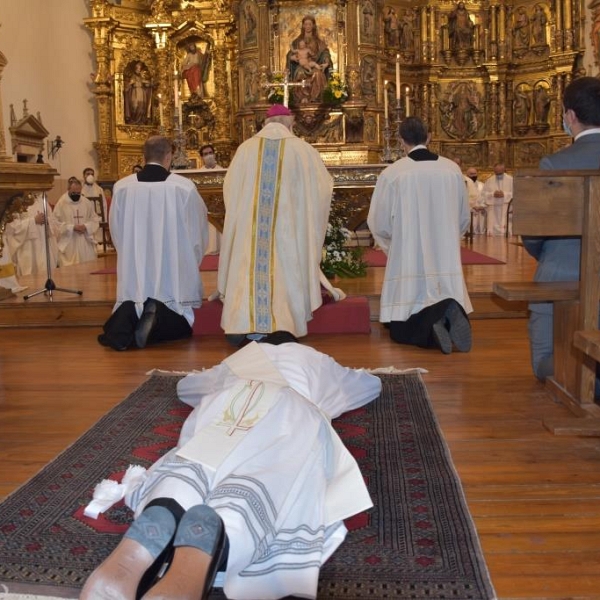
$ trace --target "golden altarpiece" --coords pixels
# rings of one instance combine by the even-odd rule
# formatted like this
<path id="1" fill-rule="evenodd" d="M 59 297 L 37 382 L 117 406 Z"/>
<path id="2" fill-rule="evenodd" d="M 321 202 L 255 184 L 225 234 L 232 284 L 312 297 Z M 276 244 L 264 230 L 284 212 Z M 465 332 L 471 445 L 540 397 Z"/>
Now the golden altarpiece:
<path id="1" fill-rule="evenodd" d="M 113 181 L 131 172 L 132 165 L 142 161 L 141 146 L 148 135 L 161 131 L 177 140 L 181 166 L 200 167 L 199 146 L 210 141 L 216 148 L 219 163 L 226 168 L 237 146 L 260 128 L 271 100 L 286 96 L 296 117 L 295 132 L 317 148 L 334 176 L 336 189 L 352 203 L 367 201 L 382 164 L 400 156 L 397 132 L 400 120 L 411 114 L 424 119 L 432 134 L 431 149 L 487 171 L 500 160 L 510 169 L 536 166 L 540 158 L 570 142 L 562 130 L 561 96 L 570 79 L 583 73 L 585 4 L 583 0 L 440 0 L 428 1 L 339 0 L 332 2 L 277 0 L 90 0 L 90 16 L 84 22 L 91 31 L 97 67 L 94 83 L 99 119 L 97 148 L 101 180 Z M 189 172 L 204 192 L 219 188 L 223 177 Z M 589 5 L 600 25 L 596 1 Z M 597 63 L 599 44 L 590 39 Z"/>

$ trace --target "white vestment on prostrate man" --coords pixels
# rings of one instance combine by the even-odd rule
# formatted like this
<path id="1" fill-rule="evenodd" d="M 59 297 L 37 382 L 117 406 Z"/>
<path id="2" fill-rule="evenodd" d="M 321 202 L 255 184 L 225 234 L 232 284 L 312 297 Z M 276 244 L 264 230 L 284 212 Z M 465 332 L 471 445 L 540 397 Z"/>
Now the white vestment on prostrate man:
<path id="1" fill-rule="evenodd" d="M 512 199 L 513 193 L 513 177 L 505 173 L 500 177 L 494 174 L 485 181 L 483 190 L 483 194 L 487 208 L 487 236 L 501 236 L 506 234 L 508 205 Z M 494 197 L 495 191 L 503 191 L 504 197 Z M 509 224 L 509 234 L 511 233 Z"/>
<path id="2" fill-rule="evenodd" d="M 330 210 L 333 182 L 317 150 L 296 136 L 284 125 L 272 122 L 238 148 L 225 177 L 223 192 L 226 212 L 219 264 L 218 289 L 224 303 L 221 325 L 226 334 L 267 333 L 279 330 L 287 331 L 299 337 L 307 334 L 307 322 L 322 304 L 321 281 L 337 300 L 344 293 L 332 288 L 320 271 L 323 244 Z"/>
<path id="3" fill-rule="evenodd" d="M 14 263 L 16 264 L 17 274 L 21 276 L 42 273 L 47 273 L 46 246 L 46 226 L 35 222 L 36 215 L 44 213 L 43 201 L 40 195 L 36 195 L 35 201 L 25 212 L 16 214 L 11 222 L 6 225 L 5 237 Z M 55 268 L 58 264 L 58 256 L 57 237 L 59 233 L 59 225 L 49 204 L 47 208 L 48 224 L 48 247 L 50 254 L 50 268 Z"/>
<path id="4" fill-rule="evenodd" d="M 368 224 L 375 241 L 388 256 L 381 297 L 380 322 L 405 321 L 412 315 L 445 299 L 455 299 L 468 314 L 472 309 L 463 275 L 460 251 L 460 238 L 469 227 L 470 217 L 467 188 L 459 168 L 453 161 L 440 156 L 437 160 L 414 161 L 409 157 L 402 158 L 388 167 L 380 174 L 371 200 Z"/>
<path id="5" fill-rule="evenodd" d="M 97 259 L 95 234 L 99 227 L 100 219 L 96 213 L 92 202 L 83 195 L 75 203 L 66 192 L 57 202 L 54 209 L 54 215 L 59 225 L 59 235 L 57 241 L 59 253 L 59 266 L 66 266 Z M 79 233 L 73 230 L 74 225 L 82 225 L 86 225 L 86 233 Z"/>
<path id="6" fill-rule="evenodd" d="M 179 175 L 171 173 L 165 181 L 138 181 L 136 173 L 117 181 L 114 187 L 110 215 L 110 227 L 112 239 L 117 253 L 117 298 L 114 311 L 125 301 L 134 301 L 138 317 L 142 314 L 145 301 L 150 298 L 160 301 L 177 314 L 183 315 L 191 326 L 194 321 L 193 309 L 201 306 L 203 294 L 199 265 L 203 258 L 208 238 L 207 209 L 193 182 Z"/>
<path id="7" fill-rule="evenodd" d="M 125 499 L 138 516 L 148 502 L 159 497 L 173 498 L 186 509 L 203 502 L 215 509 L 223 520 L 230 545 L 224 584 L 224 595 L 235 600 L 269 600 L 293 595 L 304 598 L 315 598 L 320 568 L 342 542 L 347 532 L 343 520 L 373 506 L 358 466 L 331 426 L 331 419 L 366 404 L 380 395 L 381 380 L 365 371 L 342 367 L 330 357 L 308 347 L 292 343 L 276 346 L 252 342 L 216 367 L 186 376 L 178 383 L 178 395 L 183 402 L 195 407 L 183 426 L 178 445 L 151 467 L 144 483 Z M 255 400 L 244 413 L 244 402 L 249 398 Z"/>

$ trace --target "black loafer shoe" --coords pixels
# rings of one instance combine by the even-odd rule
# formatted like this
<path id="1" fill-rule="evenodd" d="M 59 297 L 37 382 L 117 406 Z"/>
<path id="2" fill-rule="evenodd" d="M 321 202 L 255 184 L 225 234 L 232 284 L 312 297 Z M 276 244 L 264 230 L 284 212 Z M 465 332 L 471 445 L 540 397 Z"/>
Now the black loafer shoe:
<path id="1" fill-rule="evenodd" d="M 145 594 L 144 600 L 162 600 L 170 598 L 196 598 L 207 599 L 219 569 L 223 565 L 227 538 L 223 521 L 213 509 L 205 505 L 198 505 L 189 509 L 184 515 L 177 529 L 173 545 L 175 550 L 172 562 L 165 576 Z"/>
<path id="2" fill-rule="evenodd" d="M 139 321 L 136 327 L 134 336 L 136 345 L 139 348 L 145 348 L 152 332 L 157 322 L 157 316 L 158 306 L 156 301 L 152 299 L 148 299 L 144 304 L 144 308 Z"/>

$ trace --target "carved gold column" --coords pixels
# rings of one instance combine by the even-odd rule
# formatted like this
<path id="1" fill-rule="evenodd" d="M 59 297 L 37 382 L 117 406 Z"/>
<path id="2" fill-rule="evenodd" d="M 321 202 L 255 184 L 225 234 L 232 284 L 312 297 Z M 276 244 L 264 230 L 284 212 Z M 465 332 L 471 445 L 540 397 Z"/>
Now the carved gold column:
<path id="1" fill-rule="evenodd" d="M 572 13 L 572 0 L 564 0 L 563 6 L 564 16 L 564 50 L 571 50 L 573 46 L 573 36 Z"/>
<path id="2" fill-rule="evenodd" d="M 503 136 L 506 132 L 506 101 L 507 97 L 506 92 L 507 87 L 505 82 L 503 81 L 498 84 L 498 127 L 497 131 L 499 135 Z"/>
<path id="3" fill-rule="evenodd" d="M 11 157 L 6 153 L 6 143 L 2 109 L 2 95 L 0 89 L 0 162 L 11 161 Z M 1 82 L 3 71 L 8 62 L 4 54 L 0 51 L 0 82 Z"/>
<path id="4" fill-rule="evenodd" d="M 490 10 L 490 55 L 489 57 L 491 61 L 497 58 L 498 51 L 497 42 L 497 5 L 491 5 L 489 10 Z"/>
<path id="5" fill-rule="evenodd" d="M 257 29 L 258 51 L 258 63 L 259 67 L 265 67 L 270 71 L 269 56 L 270 56 L 269 47 L 270 34 L 268 0 L 258 0 L 258 24 Z M 275 65 L 275 68 L 283 69 L 285 65 Z M 266 88 L 262 88 L 264 91 L 265 99 L 268 92 Z M 276 51 L 277 61 L 279 61 L 279 56 L 278 51 Z"/>
<path id="6" fill-rule="evenodd" d="M 425 6 L 420 9 L 421 39 L 421 46 L 422 60 L 427 63 L 429 56 L 427 38 L 427 34 L 428 30 L 427 25 L 427 18 L 428 10 Z"/>
<path id="7" fill-rule="evenodd" d="M 556 8 L 555 17 L 556 22 L 555 31 L 556 49 L 561 52 L 564 48 L 564 30 L 562 8 L 563 2 L 556 2 L 555 4 Z"/>
<path id="8" fill-rule="evenodd" d="M 98 179 L 115 179 L 118 175 L 116 150 L 112 141 L 114 129 L 113 96 L 114 96 L 110 72 L 112 40 L 112 35 L 116 24 L 110 17 L 104 16 L 107 8 L 105 2 L 99 0 L 93 3 L 93 14 L 98 16 L 84 20 L 85 25 L 92 31 L 94 37 L 93 46 L 96 59 L 97 69 L 94 80 L 94 93 L 96 97 L 98 112 L 98 140 L 94 144 L 99 160 Z"/>
<path id="9" fill-rule="evenodd" d="M 231 91 L 228 84 L 227 73 L 227 49 L 225 35 L 223 29 L 218 29 L 215 33 L 214 64 L 215 97 L 219 99 L 215 109 L 216 115 L 215 130 L 216 142 L 223 140 L 229 139 L 230 135 L 229 122 L 229 116 L 232 110 L 231 99 Z"/>
<path id="10" fill-rule="evenodd" d="M 498 45 L 499 49 L 498 54 L 498 59 L 503 60 L 506 55 L 506 9 L 504 4 L 499 5 L 498 18 Z"/>
<path id="11" fill-rule="evenodd" d="M 430 9 L 429 29 L 430 31 L 429 39 L 430 45 L 430 53 L 431 61 L 435 61 L 436 57 L 436 40 L 438 36 L 436 34 L 436 10 L 433 6 Z"/>
<path id="12" fill-rule="evenodd" d="M 357 31 L 357 26 L 350 25 L 351 19 L 345 9 L 345 0 L 338 0 L 336 13 L 338 52 L 338 71 L 342 79 L 346 79 L 346 65 L 351 66 L 358 72 L 359 59 L 358 54 Z M 355 0 L 349 0 L 349 13 L 353 15 L 356 22 L 356 9 L 350 6 L 355 4 Z M 352 91 L 355 96 L 360 93 L 360 86 L 356 89 Z"/>

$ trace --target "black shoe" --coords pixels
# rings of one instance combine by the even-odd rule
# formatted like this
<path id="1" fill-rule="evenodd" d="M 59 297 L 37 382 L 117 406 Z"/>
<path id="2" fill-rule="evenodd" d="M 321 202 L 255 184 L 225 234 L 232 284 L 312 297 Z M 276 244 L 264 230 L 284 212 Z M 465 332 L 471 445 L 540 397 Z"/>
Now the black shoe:
<path id="1" fill-rule="evenodd" d="M 128 349 L 130 344 L 123 345 L 118 343 L 110 338 L 107 334 L 99 334 L 97 340 L 102 346 L 109 347 L 115 350 L 119 351 L 123 351 Z"/>
<path id="2" fill-rule="evenodd" d="M 446 311 L 447 324 L 450 338 L 457 350 L 461 352 L 470 352 L 472 344 L 472 336 L 470 323 L 467 317 L 458 303 L 452 303 Z"/>
<path id="3" fill-rule="evenodd" d="M 442 353 L 446 354 L 450 354 L 452 351 L 452 343 L 449 332 L 445 325 L 445 319 L 441 319 L 434 324 L 432 328 L 432 333 L 435 344 L 440 349 Z"/>
<path id="4" fill-rule="evenodd" d="M 158 316 L 157 314 L 158 308 L 157 300 L 149 299 L 144 304 L 144 308 L 142 314 L 136 327 L 134 335 L 137 348 L 145 348 L 152 332 L 156 325 Z"/>
<path id="5" fill-rule="evenodd" d="M 146 594 L 146 598 L 199 597 L 204 600 L 208 597 L 218 571 L 222 567 L 227 544 L 224 523 L 215 511 L 206 505 L 197 505 L 187 511 L 178 526 L 173 544 L 175 551 L 172 562 L 165 576 L 156 583 Z M 199 570 L 198 564 L 206 566 Z M 201 595 L 197 594 L 202 589 Z"/>
<path id="6" fill-rule="evenodd" d="M 95 600 L 99 598 L 130 598 L 139 597 L 139 585 L 148 570 L 154 569 L 157 564 L 162 564 L 164 555 L 173 542 L 177 526 L 175 516 L 167 509 L 157 505 L 146 509 L 132 524 L 116 548 L 90 576 L 83 587 L 80 597 L 84 600 Z"/>

